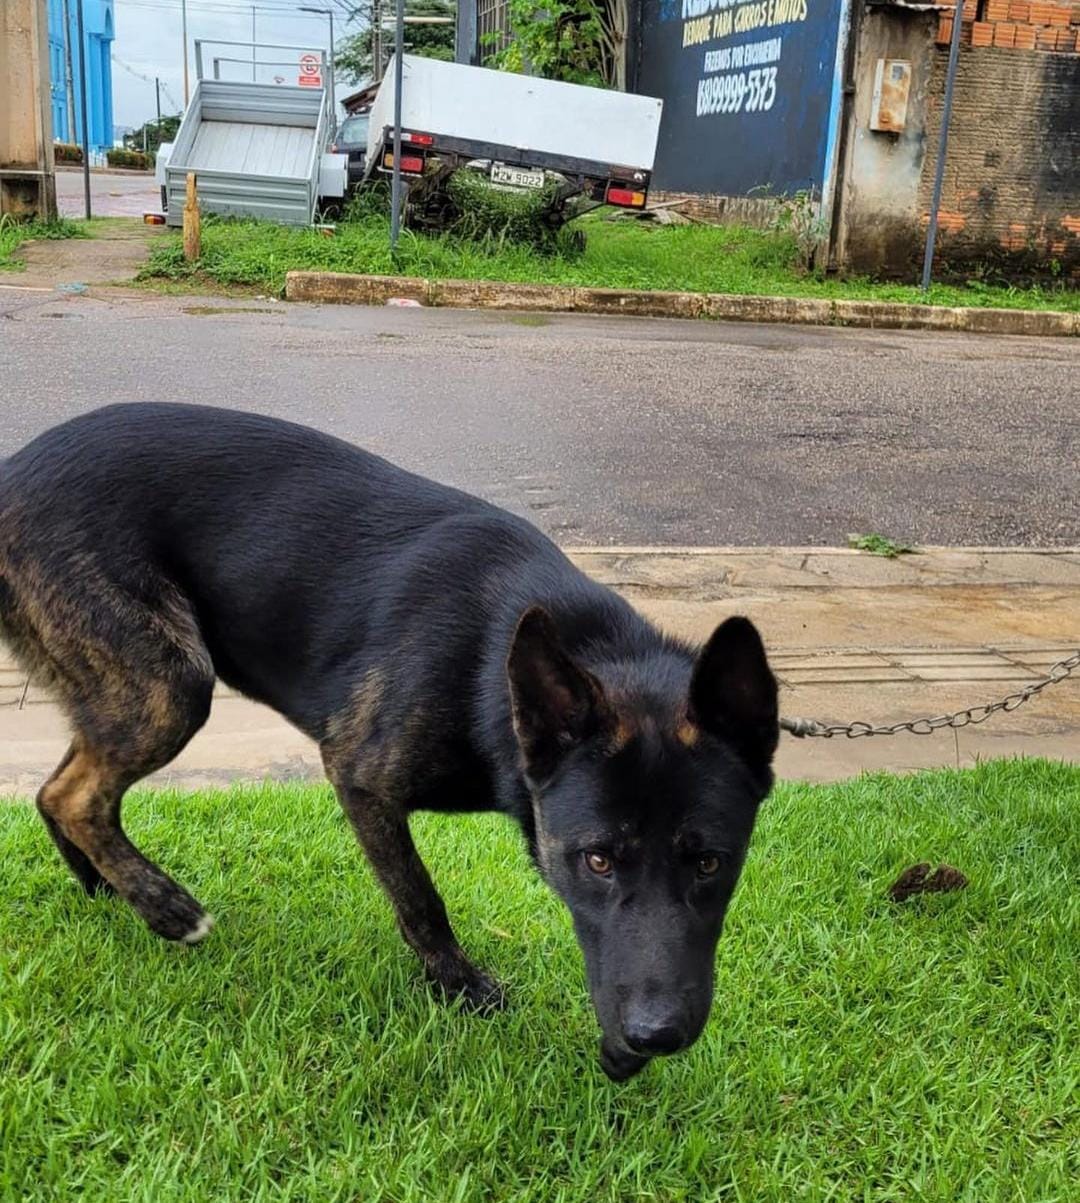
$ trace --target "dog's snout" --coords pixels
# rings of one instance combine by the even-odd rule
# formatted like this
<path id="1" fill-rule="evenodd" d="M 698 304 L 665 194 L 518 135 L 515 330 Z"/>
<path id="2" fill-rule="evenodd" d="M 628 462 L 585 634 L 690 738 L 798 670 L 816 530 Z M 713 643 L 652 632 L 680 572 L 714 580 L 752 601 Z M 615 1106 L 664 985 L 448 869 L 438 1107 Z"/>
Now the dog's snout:
<path id="1" fill-rule="evenodd" d="M 624 1016 L 623 1027 L 623 1037 L 628 1047 L 638 1053 L 652 1055 L 670 1054 L 678 1051 L 687 1044 L 685 1026 L 680 1017 L 674 1010 L 655 1006 L 629 1008 Z"/>

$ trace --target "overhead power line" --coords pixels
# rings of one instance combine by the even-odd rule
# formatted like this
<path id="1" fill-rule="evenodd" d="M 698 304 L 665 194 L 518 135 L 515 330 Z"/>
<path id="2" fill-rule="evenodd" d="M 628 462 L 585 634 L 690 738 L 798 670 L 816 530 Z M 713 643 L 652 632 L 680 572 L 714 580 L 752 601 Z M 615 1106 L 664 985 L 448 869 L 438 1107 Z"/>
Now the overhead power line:
<path id="1" fill-rule="evenodd" d="M 187 7 L 189 11 L 243 17 L 249 16 L 253 8 L 258 12 L 269 16 L 311 20 L 311 15 L 298 12 L 295 5 L 264 0 L 253 4 L 247 0 L 188 0 Z M 175 13 L 179 15 L 181 11 L 179 0 L 115 0 L 120 6 L 128 9 Z M 347 14 L 346 21 L 355 14 L 352 6 L 347 6 L 342 10 Z"/>
<path id="2" fill-rule="evenodd" d="M 112 61 L 133 76 L 153 85 L 156 82 L 160 82 L 161 91 L 177 112 L 181 111 L 182 107 L 171 93 L 166 84 L 160 77 L 152 77 L 137 70 L 113 54 Z"/>

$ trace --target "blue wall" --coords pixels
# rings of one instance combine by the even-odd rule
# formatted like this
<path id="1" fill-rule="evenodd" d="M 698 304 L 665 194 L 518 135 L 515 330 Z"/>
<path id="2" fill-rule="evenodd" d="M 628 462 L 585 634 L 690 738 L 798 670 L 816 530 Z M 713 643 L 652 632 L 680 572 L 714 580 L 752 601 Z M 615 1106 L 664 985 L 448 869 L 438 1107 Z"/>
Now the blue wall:
<path id="1" fill-rule="evenodd" d="M 77 4 L 83 3 L 89 142 L 92 149 L 103 150 L 113 146 L 113 123 L 111 46 L 114 35 L 113 0 L 68 0 L 75 108 L 75 129 L 69 130 L 65 85 L 65 35 L 63 19 L 63 0 L 48 0 L 50 68 L 52 81 L 52 109 L 54 137 L 61 141 L 82 142 L 80 61 L 77 43 Z"/>

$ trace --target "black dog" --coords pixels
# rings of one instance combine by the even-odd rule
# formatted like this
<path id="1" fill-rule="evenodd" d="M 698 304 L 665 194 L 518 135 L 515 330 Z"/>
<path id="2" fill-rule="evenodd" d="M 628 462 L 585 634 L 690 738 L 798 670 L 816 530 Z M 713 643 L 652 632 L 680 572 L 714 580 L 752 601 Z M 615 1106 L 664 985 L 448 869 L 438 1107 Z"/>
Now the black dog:
<path id="1" fill-rule="evenodd" d="M 770 789 L 778 729 L 776 685 L 757 632 L 745 618 L 726 620 L 699 653 L 657 632 L 618 596 L 588 579 L 529 523 L 461 492 L 427 481 L 327 435 L 275 419 L 212 408 L 140 404 L 102 409 L 44 433 L 0 468 L 0 630 L 35 681 L 51 685 L 75 729 L 70 750 L 38 795 L 38 807 L 60 851 L 87 891 L 118 891 L 162 937 L 195 943 L 212 925 L 199 903 L 131 845 L 120 825 L 120 800 L 129 785 L 173 759 L 208 717 L 215 677 L 275 709 L 319 743 L 327 773 L 396 913 L 402 932 L 440 988 L 481 1010 L 502 1004 L 500 987 L 465 957 L 409 833 L 412 810 L 499 810 L 519 821 L 539 870 L 571 910 L 601 1028 L 603 1067 L 612 1078 L 629 1077 L 652 1056 L 684 1049 L 701 1033 L 711 1002 L 715 948 L 761 802 Z"/>

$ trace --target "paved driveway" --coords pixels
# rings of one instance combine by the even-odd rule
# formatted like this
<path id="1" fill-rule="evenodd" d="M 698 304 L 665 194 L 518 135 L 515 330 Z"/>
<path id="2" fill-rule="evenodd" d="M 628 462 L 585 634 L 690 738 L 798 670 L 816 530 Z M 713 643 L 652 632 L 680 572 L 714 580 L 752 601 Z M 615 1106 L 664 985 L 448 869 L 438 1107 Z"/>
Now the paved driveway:
<path id="1" fill-rule="evenodd" d="M 91 205 L 93 217 L 141 217 L 146 212 L 161 212 L 160 194 L 152 173 L 135 175 L 116 174 L 91 171 Z M 81 170 L 58 169 L 56 174 L 58 207 L 62 216 L 82 218 L 85 214 L 84 199 L 84 178 Z"/>

